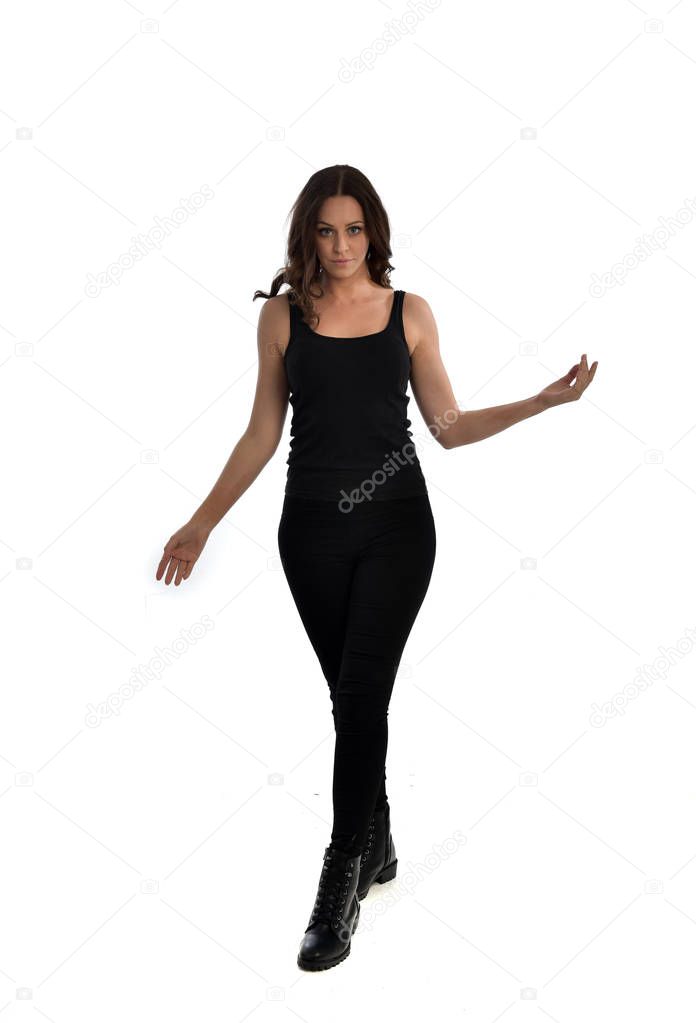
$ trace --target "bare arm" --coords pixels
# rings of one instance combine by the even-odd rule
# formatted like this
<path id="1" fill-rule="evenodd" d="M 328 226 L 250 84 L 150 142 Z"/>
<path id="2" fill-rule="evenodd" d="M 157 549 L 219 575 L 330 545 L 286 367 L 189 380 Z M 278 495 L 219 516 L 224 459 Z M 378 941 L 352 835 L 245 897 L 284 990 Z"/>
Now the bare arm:
<path id="1" fill-rule="evenodd" d="M 258 370 L 256 391 L 248 426 L 238 441 L 213 488 L 192 517 L 191 522 L 212 530 L 254 481 L 275 452 L 281 439 L 288 406 L 288 388 L 283 359 L 283 351 L 288 342 L 290 329 L 288 302 L 284 294 L 265 301 L 260 313 L 257 332 Z"/>
<path id="2" fill-rule="evenodd" d="M 289 390 L 284 364 L 283 355 L 289 341 L 290 327 L 289 304 L 284 294 L 265 301 L 260 314 L 257 333 L 258 367 L 256 393 L 248 426 L 237 443 L 213 488 L 189 521 L 167 540 L 155 577 L 169 585 L 173 579 L 176 586 L 189 577 L 202 552 L 210 533 L 231 507 L 251 485 L 274 453 L 281 437 L 288 406 Z"/>
<path id="3" fill-rule="evenodd" d="M 418 407 L 429 430 L 444 448 L 450 449 L 484 439 L 553 406 L 578 399 L 594 377 L 597 361 L 588 371 L 586 355 L 565 376 L 554 382 L 535 396 L 511 403 L 477 410 L 462 410 L 458 409 L 450 381 L 440 356 L 438 330 L 429 304 L 418 295 L 408 293 L 404 305 L 404 325 L 414 343 L 411 371 L 411 385 Z"/>

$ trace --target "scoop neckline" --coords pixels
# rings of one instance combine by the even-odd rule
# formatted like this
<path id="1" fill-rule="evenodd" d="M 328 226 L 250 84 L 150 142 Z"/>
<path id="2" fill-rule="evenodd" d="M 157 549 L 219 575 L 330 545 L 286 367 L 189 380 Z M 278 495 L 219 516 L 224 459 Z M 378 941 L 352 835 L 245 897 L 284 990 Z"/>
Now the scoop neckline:
<path id="1" fill-rule="evenodd" d="M 366 339 L 379 336 L 386 333 L 391 325 L 396 303 L 398 289 L 392 289 L 393 293 L 393 297 L 387 326 L 381 330 L 370 334 L 354 336 L 338 336 L 324 335 L 317 332 L 303 321 L 303 324 L 314 336 L 323 340 L 328 340 L 349 341 Z"/>

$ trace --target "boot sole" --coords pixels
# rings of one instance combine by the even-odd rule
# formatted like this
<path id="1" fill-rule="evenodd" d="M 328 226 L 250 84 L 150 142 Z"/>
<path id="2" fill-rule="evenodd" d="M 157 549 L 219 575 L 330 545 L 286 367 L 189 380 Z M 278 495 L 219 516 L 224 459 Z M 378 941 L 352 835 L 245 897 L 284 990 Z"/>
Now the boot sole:
<path id="1" fill-rule="evenodd" d="M 299 954 L 297 958 L 297 964 L 299 968 L 308 971 L 319 971 L 329 969 L 343 961 L 350 954 L 351 946 L 350 940 L 345 950 L 337 956 L 331 959 L 325 960 L 304 960 Z M 354 934 L 359 922 L 359 911 L 360 907 L 358 905 L 358 911 L 350 934 Z"/>
<path id="2" fill-rule="evenodd" d="M 395 878 L 397 871 L 398 858 L 384 868 L 371 884 L 378 883 L 383 884 Z M 358 891 L 358 897 L 361 901 L 367 894 L 371 885 L 369 885 L 363 892 Z"/>

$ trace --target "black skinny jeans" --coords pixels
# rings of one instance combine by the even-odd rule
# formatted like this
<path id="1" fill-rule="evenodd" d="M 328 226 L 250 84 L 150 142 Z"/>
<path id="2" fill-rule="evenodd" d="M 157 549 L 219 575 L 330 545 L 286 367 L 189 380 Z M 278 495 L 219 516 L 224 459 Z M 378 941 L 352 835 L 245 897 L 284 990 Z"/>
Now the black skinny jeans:
<path id="1" fill-rule="evenodd" d="M 386 804 L 386 756 L 388 736 L 387 716 L 390 698 L 403 650 L 430 583 L 436 548 L 435 526 L 428 495 L 355 504 L 349 512 L 341 512 L 336 501 L 285 495 L 277 536 L 280 559 L 296 607 L 329 687 L 335 731 L 332 842 L 355 856 L 365 844 L 372 811 Z"/>

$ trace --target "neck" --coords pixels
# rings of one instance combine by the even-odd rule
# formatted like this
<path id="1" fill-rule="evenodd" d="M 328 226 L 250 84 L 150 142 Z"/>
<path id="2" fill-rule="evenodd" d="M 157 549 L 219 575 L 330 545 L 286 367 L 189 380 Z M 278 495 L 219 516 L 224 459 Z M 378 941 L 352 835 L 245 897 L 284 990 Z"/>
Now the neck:
<path id="1" fill-rule="evenodd" d="M 325 271 L 321 281 L 325 296 L 339 303 L 349 304 L 361 300 L 371 291 L 376 289 L 385 290 L 377 284 L 366 274 L 357 280 L 353 278 L 346 280 L 326 277 Z"/>

